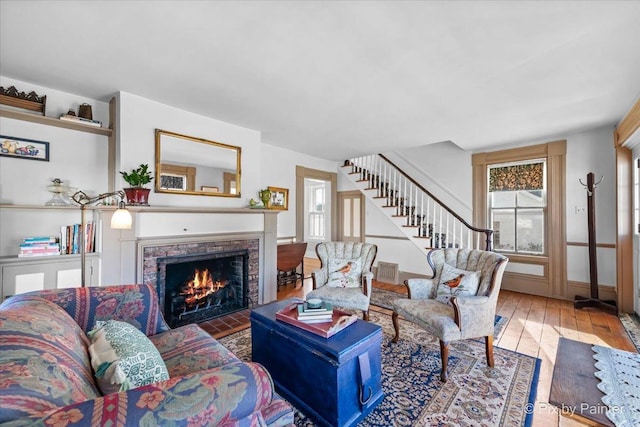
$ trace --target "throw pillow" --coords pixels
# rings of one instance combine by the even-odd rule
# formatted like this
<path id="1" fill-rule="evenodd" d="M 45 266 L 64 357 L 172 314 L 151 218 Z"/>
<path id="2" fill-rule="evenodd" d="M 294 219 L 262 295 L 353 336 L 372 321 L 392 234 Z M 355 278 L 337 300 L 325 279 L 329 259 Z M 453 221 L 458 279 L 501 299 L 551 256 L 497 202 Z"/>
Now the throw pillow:
<path id="1" fill-rule="evenodd" d="M 89 351 L 91 362 L 96 378 L 98 386 L 104 395 L 137 387 L 169 379 L 167 368 L 158 351 L 146 335 L 136 328 L 128 323 L 114 320 L 96 322 L 96 327 L 88 334 L 91 340 Z"/>
<path id="2" fill-rule="evenodd" d="M 476 295 L 479 286 L 480 276 L 480 271 L 475 272 L 458 269 L 445 263 L 441 274 L 436 296 L 436 300 L 446 304 L 452 305 L 449 300 L 454 296 L 469 295 Z"/>
<path id="3" fill-rule="evenodd" d="M 361 287 L 362 263 L 361 259 L 357 258 L 353 259 L 346 259 L 335 258 L 329 260 L 328 265 L 329 279 L 328 286 L 333 287 L 345 287 L 350 288 Z"/>

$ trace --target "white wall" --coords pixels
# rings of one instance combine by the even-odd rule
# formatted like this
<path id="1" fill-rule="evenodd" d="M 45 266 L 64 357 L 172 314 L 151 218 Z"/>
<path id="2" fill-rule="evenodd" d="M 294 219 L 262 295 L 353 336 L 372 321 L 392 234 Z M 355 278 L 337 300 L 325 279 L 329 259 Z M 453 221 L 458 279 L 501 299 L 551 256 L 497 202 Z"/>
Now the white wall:
<path id="1" fill-rule="evenodd" d="M 159 193 L 150 193 L 150 205 L 204 207 L 247 207 L 249 198 L 261 188 L 262 148 L 260 132 L 193 113 L 125 92 L 119 92 L 118 157 L 117 170 L 130 170 L 142 163 L 148 163 L 151 169 L 155 169 L 155 128 L 241 147 L 241 197 L 215 197 Z M 116 187 L 126 186 L 119 173 L 116 178 Z"/>
<path id="2" fill-rule="evenodd" d="M 44 205 L 54 195 L 45 189 L 54 178 L 59 178 L 73 186 L 84 191 L 88 194 L 98 194 L 107 190 L 107 163 L 108 137 L 2 117 L 0 117 L 0 135 L 49 142 L 50 158 L 49 162 L 6 157 L 0 157 L 0 203 Z M 4 87 L 14 86 L 20 91 L 34 91 L 40 95 L 47 95 L 46 116 L 56 118 L 73 108 L 77 111 L 81 103 L 89 103 L 92 107 L 94 119 L 103 121 L 107 127 L 108 103 L 98 101 L 0 76 L 0 85 Z"/>
<path id="3" fill-rule="evenodd" d="M 261 144 L 261 132 L 192 113 L 126 92 L 120 92 L 116 95 L 118 108 L 116 140 L 116 189 L 126 186 L 118 171 L 132 169 L 145 162 L 155 169 L 155 132 L 156 128 L 221 142 L 242 148 L 241 182 L 241 198 L 150 193 L 151 206 L 186 207 L 237 208 L 247 206 L 250 198 L 255 198 L 259 189 L 269 186 L 284 187 L 290 190 L 289 210 L 278 214 L 278 236 L 295 236 L 295 165 L 330 171 L 336 171 L 336 163 L 272 146 Z M 0 118 L 0 134 L 50 142 L 51 157 L 49 162 L 0 157 L 0 203 L 43 205 L 53 196 L 46 189 L 52 178 L 60 178 L 90 194 L 97 194 L 107 191 L 109 171 L 107 169 L 108 137 L 5 118 Z M 16 256 L 20 240 L 28 235 L 57 235 L 60 226 L 80 221 L 80 210 L 39 210 L 1 209 L 0 214 L 0 256 Z M 102 283 L 131 282 L 135 276 L 135 254 L 131 250 L 123 252 L 122 245 L 130 246 L 129 235 L 135 231 L 125 233 L 105 228 L 102 258 Z M 15 85 L 19 90 L 47 95 L 47 116 L 56 117 L 85 102 L 93 105 L 93 118 L 108 123 L 108 104 L 20 81 L 0 77 L 1 86 Z"/>
<path id="4" fill-rule="evenodd" d="M 245 193 L 247 199 L 252 198 L 259 200 L 257 193 L 258 189 L 263 189 L 269 186 L 289 189 L 289 202 L 287 211 L 283 211 L 278 214 L 278 238 L 294 237 L 296 233 L 296 166 L 300 166 L 334 173 L 337 169 L 337 162 L 322 159 L 267 144 L 262 144 L 262 153 L 260 186 L 251 194 Z"/>
<path id="5" fill-rule="evenodd" d="M 587 222 L 587 195 L 579 180 L 586 182 L 587 172 L 593 172 L 597 181 L 603 175 L 604 179 L 596 190 L 596 237 L 599 244 L 615 244 L 615 153 L 613 147 L 613 125 L 581 132 L 554 136 L 541 140 L 502 145 L 481 150 L 486 152 L 532 145 L 563 139 L 567 139 L 566 174 L 566 237 L 568 242 L 588 243 Z M 472 189 L 472 177 L 471 152 L 464 152 L 452 143 L 440 143 L 388 154 L 389 158 L 407 171 L 419 182 L 466 219 L 471 217 Z M 397 240 L 403 235 L 391 221 L 378 210 L 374 204 L 367 202 L 366 227 L 367 241 L 378 244 L 380 248 L 377 261 L 399 262 L 401 271 L 428 274 L 427 263 L 419 250 L 408 240 Z M 588 252 L 586 246 L 567 246 L 567 281 L 589 282 L 589 267 Z M 616 286 L 615 248 L 598 248 L 598 278 L 601 285 Z M 339 189 L 344 191 L 356 189 L 344 176 L 339 181 Z"/>

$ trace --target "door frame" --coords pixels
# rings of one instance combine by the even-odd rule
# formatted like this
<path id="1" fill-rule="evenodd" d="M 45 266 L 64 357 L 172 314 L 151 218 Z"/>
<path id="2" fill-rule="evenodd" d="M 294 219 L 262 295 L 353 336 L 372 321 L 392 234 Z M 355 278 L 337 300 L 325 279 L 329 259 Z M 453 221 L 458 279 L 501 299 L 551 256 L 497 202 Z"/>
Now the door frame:
<path id="1" fill-rule="evenodd" d="M 360 199 L 360 242 L 365 243 L 365 229 L 366 199 L 360 190 L 350 190 L 348 191 L 344 191 L 338 192 L 338 202 L 339 206 L 338 211 L 338 215 L 337 238 L 341 240 L 344 236 L 343 223 L 344 225 L 344 212 L 343 205 L 344 200 L 348 197 L 358 196 Z"/>
<path id="2" fill-rule="evenodd" d="M 296 241 L 300 242 L 304 242 L 305 208 L 305 178 L 316 179 L 331 182 L 331 208 L 330 212 L 331 218 L 331 240 L 334 241 L 337 239 L 337 206 L 338 202 L 337 197 L 337 173 L 303 167 L 297 164 L 296 169 Z"/>

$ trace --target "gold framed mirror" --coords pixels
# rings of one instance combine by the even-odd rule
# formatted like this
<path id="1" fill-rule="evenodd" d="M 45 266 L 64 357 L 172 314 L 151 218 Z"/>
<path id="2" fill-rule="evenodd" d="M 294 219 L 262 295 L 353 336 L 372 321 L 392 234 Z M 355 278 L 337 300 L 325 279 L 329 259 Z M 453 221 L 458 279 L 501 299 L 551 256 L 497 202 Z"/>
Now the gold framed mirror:
<path id="1" fill-rule="evenodd" d="M 155 135 L 155 191 L 161 193 L 200 195 L 230 197 L 240 197 L 241 167 L 241 147 L 234 146 L 201 138 L 193 137 L 156 128 Z"/>

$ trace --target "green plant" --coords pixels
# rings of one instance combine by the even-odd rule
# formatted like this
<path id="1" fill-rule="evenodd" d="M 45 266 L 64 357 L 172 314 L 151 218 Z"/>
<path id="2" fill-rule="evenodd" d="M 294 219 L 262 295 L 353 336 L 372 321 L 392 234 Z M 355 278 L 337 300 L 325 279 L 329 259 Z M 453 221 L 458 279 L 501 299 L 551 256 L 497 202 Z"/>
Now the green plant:
<path id="1" fill-rule="evenodd" d="M 141 164 L 138 168 L 134 169 L 129 173 L 121 171 L 119 172 L 122 176 L 125 181 L 132 187 L 142 187 L 147 184 L 153 179 L 152 172 L 148 170 L 148 164 Z"/>

